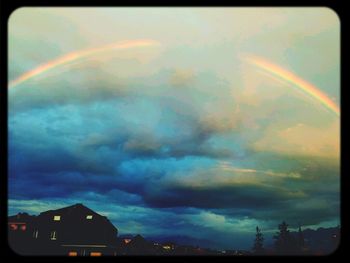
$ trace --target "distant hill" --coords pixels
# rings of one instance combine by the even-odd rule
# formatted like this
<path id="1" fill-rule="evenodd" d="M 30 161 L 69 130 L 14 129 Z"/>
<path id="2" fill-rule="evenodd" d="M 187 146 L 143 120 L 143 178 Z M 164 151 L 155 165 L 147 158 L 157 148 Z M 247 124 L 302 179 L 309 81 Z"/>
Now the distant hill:
<path id="1" fill-rule="evenodd" d="M 306 229 L 302 231 L 302 232 L 304 236 L 305 243 L 311 250 L 316 251 L 327 251 L 332 252 L 337 246 L 340 239 L 340 228 L 336 227 L 325 228 L 321 227 L 316 230 L 310 229 Z M 297 235 L 297 232 L 290 232 L 294 235 Z"/>
<path id="2" fill-rule="evenodd" d="M 221 246 L 215 242 L 210 240 L 204 239 L 200 239 L 182 235 L 176 235 L 172 236 L 147 236 L 146 238 L 147 240 L 159 243 L 166 243 L 170 242 L 174 243 L 178 245 L 186 245 L 197 246 L 203 248 L 208 248 L 219 249 Z"/>
<path id="3" fill-rule="evenodd" d="M 323 228 L 321 227 L 316 230 L 310 229 L 306 229 L 302 231 L 303 233 L 306 246 L 312 251 L 322 251 L 325 253 L 329 253 L 334 250 L 339 239 L 340 232 L 338 227 Z M 187 236 L 183 235 L 175 235 L 173 236 L 145 236 L 146 240 L 159 243 L 174 243 L 177 245 L 182 245 L 197 246 L 203 248 L 208 248 L 222 250 L 222 245 L 214 241 L 206 239 L 200 239 Z M 274 245 L 274 239 L 272 239 L 272 236 L 266 236 L 265 243 L 265 248 L 273 249 Z M 119 238 L 131 238 L 136 235 L 128 234 L 124 234 L 119 236 Z M 293 236 L 297 237 L 298 233 L 297 231 L 292 231 L 290 232 Z"/>

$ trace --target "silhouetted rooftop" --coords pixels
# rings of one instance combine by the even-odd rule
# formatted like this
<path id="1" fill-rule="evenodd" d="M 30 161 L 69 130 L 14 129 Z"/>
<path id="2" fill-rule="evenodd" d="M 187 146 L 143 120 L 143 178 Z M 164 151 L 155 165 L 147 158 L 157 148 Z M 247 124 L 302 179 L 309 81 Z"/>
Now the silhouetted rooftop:
<path id="1" fill-rule="evenodd" d="M 54 210 L 50 210 L 40 213 L 40 215 L 44 215 L 54 213 L 58 213 L 69 214 L 73 212 L 87 213 L 103 217 L 105 217 L 97 213 L 89 208 L 85 206 L 81 203 L 77 203 L 77 204 Z"/>

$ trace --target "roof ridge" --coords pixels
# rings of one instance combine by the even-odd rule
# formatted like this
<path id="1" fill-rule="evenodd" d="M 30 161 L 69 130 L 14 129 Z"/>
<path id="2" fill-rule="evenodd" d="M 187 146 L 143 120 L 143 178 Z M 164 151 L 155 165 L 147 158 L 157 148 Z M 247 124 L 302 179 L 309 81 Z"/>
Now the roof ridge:
<path id="1" fill-rule="evenodd" d="M 92 214 L 103 216 L 99 214 L 88 207 L 81 203 L 77 203 L 75 204 L 61 208 L 48 210 L 40 213 L 40 215 L 42 214 L 46 214 L 50 212 L 59 212 L 67 210 L 70 210 L 76 208 L 82 208 L 87 210 L 91 213 L 94 213 Z"/>

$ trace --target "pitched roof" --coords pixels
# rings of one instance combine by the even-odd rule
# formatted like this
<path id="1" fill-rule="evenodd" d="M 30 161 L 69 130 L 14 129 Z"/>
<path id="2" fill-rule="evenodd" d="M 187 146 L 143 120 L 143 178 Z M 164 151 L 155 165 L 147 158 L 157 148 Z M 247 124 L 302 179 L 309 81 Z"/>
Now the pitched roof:
<path id="1" fill-rule="evenodd" d="M 54 210 L 50 210 L 40 213 L 39 217 L 40 216 L 42 215 L 53 214 L 66 214 L 77 213 L 75 212 L 87 214 L 97 215 L 101 217 L 106 217 L 99 214 L 87 207 L 80 203 L 78 203 L 71 206 L 66 207 Z"/>
<path id="2" fill-rule="evenodd" d="M 18 213 L 17 215 L 9 216 L 8 218 L 8 222 L 28 222 L 33 220 L 37 217 L 36 216 L 30 215 L 27 213 Z"/>

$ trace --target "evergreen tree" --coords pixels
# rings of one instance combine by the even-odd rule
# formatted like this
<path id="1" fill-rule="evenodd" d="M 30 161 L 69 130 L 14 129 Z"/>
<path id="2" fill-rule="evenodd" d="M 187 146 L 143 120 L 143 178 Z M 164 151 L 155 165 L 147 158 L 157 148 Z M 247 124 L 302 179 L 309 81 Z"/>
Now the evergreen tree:
<path id="1" fill-rule="evenodd" d="M 288 229 L 288 224 L 284 221 L 278 226 L 279 230 L 274 237 L 274 239 L 276 239 L 275 243 L 275 247 L 277 254 L 288 255 L 296 254 L 297 250 L 297 244 L 295 239 L 293 238 Z"/>
<path id="2" fill-rule="evenodd" d="M 263 244 L 264 238 L 262 233 L 258 226 L 256 228 L 256 235 L 254 243 L 253 250 L 252 248 L 254 254 L 258 254 L 260 255 L 264 253 L 264 249 Z"/>
<path id="3" fill-rule="evenodd" d="M 302 253 L 304 251 L 305 247 L 305 243 L 304 236 L 302 232 L 300 224 L 299 225 L 298 238 L 297 242 L 298 250 Z"/>

